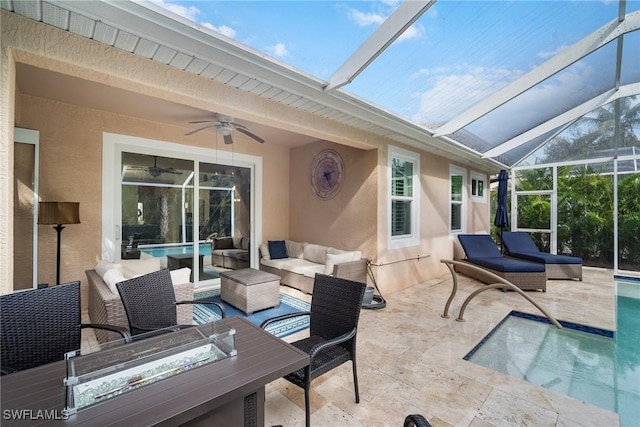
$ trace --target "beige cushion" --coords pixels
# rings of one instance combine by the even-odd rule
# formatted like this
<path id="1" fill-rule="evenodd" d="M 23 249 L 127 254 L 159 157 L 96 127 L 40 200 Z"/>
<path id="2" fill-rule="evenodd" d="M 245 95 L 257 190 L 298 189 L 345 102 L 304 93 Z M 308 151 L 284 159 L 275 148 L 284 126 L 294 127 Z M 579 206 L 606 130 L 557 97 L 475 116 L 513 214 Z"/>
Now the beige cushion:
<path id="1" fill-rule="evenodd" d="M 105 283 L 113 293 L 117 295 L 119 294 L 116 285 L 116 283 L 123 281 L 127 279 L 123 274 L 120 268 L 111 268 L 105 272 L 102 278 Z"/>
<path id="2" fill-rule="evenodd" d="M 141 275 L 147 274 L 156 271 L 160 270 L 161 266 L 160 263 L 160 259 L 156 257 L 151 258 L 134 260 L 120 260 L 120 264 L 122 265 L 122 272 L 126 278 L 132 278 Z"/>
<path id="3" fill-rule="evenodd" d="M 264 243 L 260 245 L 260 251 L 262 259 L 269 260 L 270 260 L 270 255 L 268 247 L 268 244 Z"/>
<path id="4" fill-rule="evenodd" d="M 320 264 L 325 264 L 327 252 L 328 247 L 313 244 L 305 243 L 303 250 L 303 258 L 309 261 Z"/>
<path id="5" fill-rule="evenodd" d="M 113 268 L 117 268 L 121 270 L 122 270 L 122 265 L 120 264 L 114 263 L 108 260 L 102 260 L 96 265 L 95 269 L 97 274 L 101 277 L 103 277 L 105 273 L 109 270 Z"/>
<path id="6" fill-rule="evenodd" d="M 289 240 L 285 240 L 285 244 L 287 251 L 288 256 L 291 258 L 303 258 L 304 248 L 304 243 L 300 242 L 297 242 Z"/>
<path id="7" fill-rule="evenodd" d="M 174 286 L 180 284 L 189 283 L 190 281 L 191 269 L 187 267 L 170 271 L 172 282 Z"/>
<path id="8" fill-rule="evenodd" d="M 329 275 L 333 273 L 334 268 L 335 264 L 346 262 L 354 261 L 360 259 L 360 257 L 354 259 L 355 254 L 352 252 L 347 252 L 340 254 L 333 254 L 327 253 L 326 258 L 324 270 L 324 274 L 328 274 Z"/>

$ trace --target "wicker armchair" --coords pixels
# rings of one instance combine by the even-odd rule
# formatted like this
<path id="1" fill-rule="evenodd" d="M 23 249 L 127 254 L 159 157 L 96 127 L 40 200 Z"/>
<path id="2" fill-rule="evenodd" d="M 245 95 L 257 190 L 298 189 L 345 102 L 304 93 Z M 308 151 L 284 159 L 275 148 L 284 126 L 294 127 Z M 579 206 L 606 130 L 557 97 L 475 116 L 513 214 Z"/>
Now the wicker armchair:
<path id="1" fill-rule="evenodd" d="M 163 269 L 151 273 L 120 282 L 116 284 L 119 293 L 127 316 L 130 331 L 132 336 L 161 329 L 194 326 L 192 325 L 178 325 L 176 307 L 180 304 L 208 304 L 217 306 L 223 319 L 226 314 L 223 305 L 217 302 L 204 300 L 192 301 L 176 301 L 172 280 L 168 269 Z"/>
<path id="2" fill-rule="evenodd" d="M 431 425 L 426 419 L 423 415 L 417 414 L 411 414 L 406 417 L 404 423 L 404 427 L 431 427 Z"/>
<path id="3" fill-rule="evenodd" d="M 309 354 L 310 358 L 310 365 L 283 377 L 287 380 L 305 390 L 306 427 L 310 426 L 310 411 L 309 394 L 311 381 L 350 360 L 352 364 L 356 403 L 359 403 L 359 395 L 356 364 L 356 336 L 361 307 L 366 285 L 362 283 L 320 274 L 316 274 L 310 312 L 296 313 L 280 316 L 265 321 L 261 324 L 262 329 L 272 322 L 301 315 L 310 315 L 309 337 L 292 343 L 292 345 Z"/>
<path id="4" fill-rule="evenodd" d="M 126 341 L 130 341 L 130 335 L 125 328 L 99 324 L 81 324 L 80 282 L 77 281 L 46 288 L 28 290 L 0 296 L 0 337 L 0 363 L 3 375 L 57 361 L 63 360 L 65 353 L 81 349 L 81 329 L 90 327 L 104 329 L 119 333 Z"/>

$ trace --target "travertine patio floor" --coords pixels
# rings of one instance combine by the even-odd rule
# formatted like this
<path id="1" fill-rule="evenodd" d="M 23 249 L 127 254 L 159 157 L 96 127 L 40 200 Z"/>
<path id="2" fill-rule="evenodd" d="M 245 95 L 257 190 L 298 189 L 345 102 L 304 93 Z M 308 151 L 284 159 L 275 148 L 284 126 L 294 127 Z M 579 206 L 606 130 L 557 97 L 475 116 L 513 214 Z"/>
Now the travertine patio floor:
<path id="1" fill-rule="evenodd" d="M 535 308 L 515 292 L 487 291 L 476 297 L 466 309 L 464 322 L 455 321 L 464 298 L 483 284 L 459 275 L 459 293 L 451 307 L 449 319 L 440 317 L 452 287 L 452 278 L 448 274 L 393 294 L 385 295 L 387 306 L 380 310 L 363 310 L 360 319 L 357 351 L 360 404 L 355 404 L 351 364 L 346 364 L 312 382 L 311 392 L 312 426 L 402 426 L 406 414 L 417 413 L 424 415 L 433 426 L 572 426 L 619 426 L 618 415 L 600 408 L 482 367 L 462 359 L 488 332 L 512 310 L 540 314 Z M 584 267 L 584 281 L 556 280 L 548 281 L 547 292 L 527 292 L 558 319 L 611 330 L 615 329 L 613 271 Z M 266 391 L 266 426 L 304 426 L 304 391 L 280 378 L 268 385 Z M 284 286 L 280 290 L 310 301 L 310 296 Z M 83 345 L 90 345 L 94 339 L 89 331 Z M 291 341 L 305 335 L 304 331 L 286 338 Z"/>

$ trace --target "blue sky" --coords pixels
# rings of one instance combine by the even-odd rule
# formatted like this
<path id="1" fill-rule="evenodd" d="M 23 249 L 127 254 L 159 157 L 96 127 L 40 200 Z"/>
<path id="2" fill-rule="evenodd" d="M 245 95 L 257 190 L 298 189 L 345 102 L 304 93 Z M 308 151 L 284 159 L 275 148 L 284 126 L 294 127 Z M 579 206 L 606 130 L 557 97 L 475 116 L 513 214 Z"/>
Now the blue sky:
<path id="1" fill-rule="evenodd" d="M 396 42 L 351 84 L 344 89 L 395 113 L 420 123 L 442 122 L 461 112 L 497 89 L 511 82 L 616 17 L 618 10 L 618 1 L 563 0 L 559 1 L 468 1 L 439 0 Z M 320 79 L 328 79 L 339 67 L 397 6 L 398 1 L 189 1 L 153 0 L 163 7 Z M 546 99 L 544 94 L 563 88 L 578 91 L 602 78 L 602 64 L 586 61 L 539 90 L 541 102 Z M 640 1 L 628 1 L 628 10 L 640 10 Z"/>

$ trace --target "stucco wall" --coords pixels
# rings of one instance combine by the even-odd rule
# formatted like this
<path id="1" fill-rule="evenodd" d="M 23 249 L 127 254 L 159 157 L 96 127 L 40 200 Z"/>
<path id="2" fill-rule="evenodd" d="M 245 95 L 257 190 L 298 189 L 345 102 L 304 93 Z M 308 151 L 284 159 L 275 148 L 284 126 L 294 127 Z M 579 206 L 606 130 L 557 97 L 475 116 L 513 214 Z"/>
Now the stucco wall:
<path id="1" fill-rule="evenodd" d="M 101 250 L 102 207 L 101 200 L 102 149 L 103 131 L 203 147 L 211 147 L 210 135 L 204 134 L 185 137 L 182 129 L 153 122 L 30 96 L 21 96 L 20 120 L 15 126 L 27 128 L 37 128 L 40 132 L 40 199 L 46 201 L 69 201 L 80 202 L 80 214 L 81 224 L 68 225 L 62 233 L 61 264 L 61 281 L 80 280 L 85 281 L 85 270 L 93 267 L 100 258 Z M 288 148 L 274 145 L 267 147 L 237 138 L 233 149 L 262 157 L 264 177 L 263 190 L 263 202 L 264 229 L 268 234 L 289 233 L 285 221 L 269 219 L 282 218 L 288 220 L 289 191 L 288 166 Z M 39 242 L 38 283 L 55 283 L 56 233 L 50 226 L 38 226 Z"/>
<path id="2" fill-rule="evenodd" d="M 289 235 L 292 240 L 309 242 L 349 250 L 360 250 L 366 258 L 376 258 L 376 246 L 375 241 L 376 227 L 377 179 L 375 172 L 377 161 L 377 150 L 362 150 L 324 141 L 292 149 L 290 161 L 290 175 L 291 179 L 290 194 L 290 218 Z M 314 156 L 324 149 L 332 149 L 339 153 L 344 162 L 344 179 L 342 187 L 336 196 L 328 200 L 319 199 L 312 191 L 311 180 L 311 169 Z"/>
<path id="3" fill-rule="evenodd" d="M 0 293 L 10 292 L 13 279 L 12 223 L 13 215 L 13 126 L 38 129 L 41 137 L 41 200 L 63 199 L 80 202 L 82 224 L 68 226 L 63 233 L 62 280 L 84 279 L 84 270 L 94 265 L 100 253 L 101 206 L 100 181 L 102 131 L 205 147 L 212 144 L 208 132 L 185 137 L 185 127 L 164 124 L 29 96 L 19 96 L 15 104 L 20 107 L 14 112 L 15 72 L 14 61 L 211 111 L 215 111 L 312 136 L 324 141 L 293 149 L 275 144 L 259 144 L 237 138 L 234 150 L 263 158 L 263 241 L 272 238 L 289 238 L 360 250 L 374 261 L 379 285 L 386 292 L 391 292 L 446 273 L 439 260 L 452 254 L 452 243 L 448 231 L 448 159 L 425 153 L 421 154 L 421 244 L 416 247 L 389 251 L 387 247 L 388 218 L 387 207 L 388 189 L 387 140 L 367 133 L 182 71 L 7 12 L 2 10 L 0 88 L 1 115 L 0 174 L 1 223 L 0 238 L 7 243 L 0 246 Z M 347 166 L 345 186 L 332 201 L 317 200 L 310 190 L 310 165 L 314 154 L 327 146 L 339 150 Z M 52 282 L 55 273 L 55 233 L 44 226 L 40 228 L 40 281 Z M 487 212 L 470 204 L 467 219 L 470 232 L 485 230 L 488 225 Z"/>

